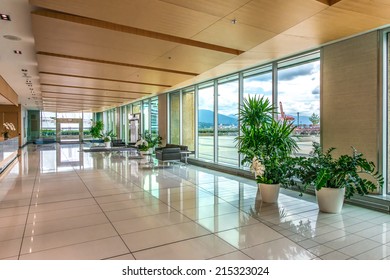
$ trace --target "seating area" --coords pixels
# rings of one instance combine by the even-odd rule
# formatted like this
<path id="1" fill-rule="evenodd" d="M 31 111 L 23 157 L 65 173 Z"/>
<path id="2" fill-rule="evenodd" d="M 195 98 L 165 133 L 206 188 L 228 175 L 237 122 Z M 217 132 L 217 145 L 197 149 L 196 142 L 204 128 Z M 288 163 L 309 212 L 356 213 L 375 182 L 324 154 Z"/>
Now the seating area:
<path id="1" fill-rule="evenodd" d="M 180 152 L 188 151 L 188 146 L 173 144 L 166 144 L 166 146 L 157 148 L 155 150 L 156 159 L 157 159 L 164 162 L 175 161 L 181 161 L 182 159 L 182 153 Z"/>
<path id="2" fill-rule="evenodd" d="M 111 146 L 114 147 L 125 147 L 126 145 L 126 143 L 121 139 L 112 139 L 111 142 Z"/>

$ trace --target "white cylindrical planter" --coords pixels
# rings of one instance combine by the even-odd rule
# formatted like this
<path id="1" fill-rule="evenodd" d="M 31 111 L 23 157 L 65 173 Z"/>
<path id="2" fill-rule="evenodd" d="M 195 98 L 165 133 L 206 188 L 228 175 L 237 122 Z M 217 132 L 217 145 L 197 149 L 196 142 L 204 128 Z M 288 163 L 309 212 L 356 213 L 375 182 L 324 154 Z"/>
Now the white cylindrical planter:
<path id="1" fill-rule="evenodd" d="M 279 194 L 280 186 L 280 184 L 267 184 L 259 183 L 258 186 L 259 189 L 261 194 L 262 200 L 264 202 L 269 203 L 273 203 L 277 202 Z"/>
<path id="2" fill-rule="evenodd" d="M 328 188 L 323 187 L 319 191 L 315 190 L 316 194 L 317 200 L 318 205 L 321 212 L 330 213 L 340 213 L 343 205 L 345 192 L 345 188 Z"/>
<path id="3" fill-rule="evenodd" d="M 111 148 L 111 142 L 104 142 L 105 146 L 105 148 Z"/>

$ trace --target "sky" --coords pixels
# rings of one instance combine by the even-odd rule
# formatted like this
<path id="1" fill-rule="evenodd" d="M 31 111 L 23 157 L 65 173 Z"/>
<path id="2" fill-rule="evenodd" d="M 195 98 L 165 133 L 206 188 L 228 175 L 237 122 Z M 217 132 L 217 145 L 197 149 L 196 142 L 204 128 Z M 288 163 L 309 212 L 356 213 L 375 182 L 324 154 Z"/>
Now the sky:
<path id="1" fill-rule="evenodd" d="M 298 111 L 302 116 L 310 116 L 314 113 L 319 115 L 319 102 L 320 94 L 319 96 L 320 62 L 317 61 L 296 66 L 278 70 L 278 101 L 282 101 L 284 112 L 288 115 L 296 116 Z M 226 115 L 236 114 L 238 111 L 237 102 L 238 82 L 236 81 L 219 85 L 219 94 L 218 99 L 219 113 Z M 271 98 L 272 88 L 272 76 L 270 72 L 265 74 L 244 79 L 244 94 L 260 94 Z M 199 90 L 199 109 L 213 110 L 213 87 Z"/>

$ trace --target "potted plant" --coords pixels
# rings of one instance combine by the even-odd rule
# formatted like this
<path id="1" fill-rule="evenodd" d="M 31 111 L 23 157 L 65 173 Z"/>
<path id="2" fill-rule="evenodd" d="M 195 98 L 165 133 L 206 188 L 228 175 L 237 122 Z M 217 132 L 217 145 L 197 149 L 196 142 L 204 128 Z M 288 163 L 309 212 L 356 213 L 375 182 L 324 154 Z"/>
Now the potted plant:
<path id="1" fill-rule="evenodd" d="M 95 121 L 97 122 L 93 122 L 91 127 L 90 129 L 90 133 L 93 139 L 94 138 L 96 139 L 94 140 L 90 141 L 93 143 L 95 142 L 99 142 L 101 141 L 101 137 L 103 129 L 104 129 L 104 125 L 102 121 Z M 99 140 L 96 140 L 97 139 Z"/>
<path id="2" fill-rule="evenodd" d="M 157 133 L 158 134 L 154 134 L 150 133 L 146 130 L 144 134 L 144 138 L 147 142 L 150 149 L 154 149 L 156 146 L 161 144 L 162 137 Z"/>
<path id="3" fill-rule="evenodd" d="M 318 143 L 313 143 L 313 151 L 309 157 L 300 157 L 295 159 L 296 164 L 295 175 L 300 181 L 303 187 L 302 191 L 306 189 L 310 185 L 314 186 L 320 211 L 332 213 L 339 213 L 342 208 L 344 198 L 349 199 L 355 194 L 364 195 L 375 190 L 379 187 L 382 187 L 384 182 L 383 177 L 375 167 L 374 163 L 368 160 L 352 146 L 352 155 L 342 155 L 337 159 L 332 156 L 332 152 L 336 149 L 333 147 L 324 152 Z"/>
<path id="4" fill-rule="evenodd" d="M 263 201 L 272 203 L 277 201 L 279 190 L 281 184 L 285 186 L 289 180 L 291 159 L 291 154 L 298 149 L 296 141 L 290 136 L 295 128 L 293 124 L 287 120 L 278 120 L 273 117 L 276 108 L 272 106 L 269 100 L 264 97 L 250 97 L 245 99 L 239 111 L 239 118 L 241 125 L 241 134 L 236 138 L 239 153 L 243 154 L 242 164 L 249 164 L 253 173 L 255 173 L 255 177 L 259 187 Z"/>
<path id="5" fill-rule="evenodd" d="M 144 139 L 142 138 L 138 140 L 135 145 L 142 155 L 143 154 L 148 153 L 149 149 L 149 143 Z"/>
<path id="6" fill-rule="evenodd" d="M 100 135 L 100 138 L 102 138 L 106 148 L 111 148 L 111 142 L 112 138 L 116 137 L 116 136 L 112 131 L 111 129 L 110 131 L 103 133 Z"/>

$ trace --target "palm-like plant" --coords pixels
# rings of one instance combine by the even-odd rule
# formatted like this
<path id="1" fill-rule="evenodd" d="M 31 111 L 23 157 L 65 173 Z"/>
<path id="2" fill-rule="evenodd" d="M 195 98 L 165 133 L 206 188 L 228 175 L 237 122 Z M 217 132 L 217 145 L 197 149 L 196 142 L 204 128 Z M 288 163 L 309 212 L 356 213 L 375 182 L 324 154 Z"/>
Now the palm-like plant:
<path id="1" fill-rule="evenodd" d="M 271 184 L 284 183 L 288 181 L 286 177 L 289 167 L 290 162 L 289 158 L 292 152 L 296 151 L 298 147 L 295 140 L 291 137 L 294 127 L 292 123 L 286 120 L 277 120 L 272 116 L 276 109 L 272 105 L 269 100 L 264 97 L 260 98 L 256 96 L 244 100 L 239 112 L 239 118 L 241 125 L 241 134 L 236 139 L 239 151 L 243 156 L 242 164 L 251 164 L 254 158 L 263 166 L 261 174 L 256 174 L 257 183 L 264 183 Z"/>

